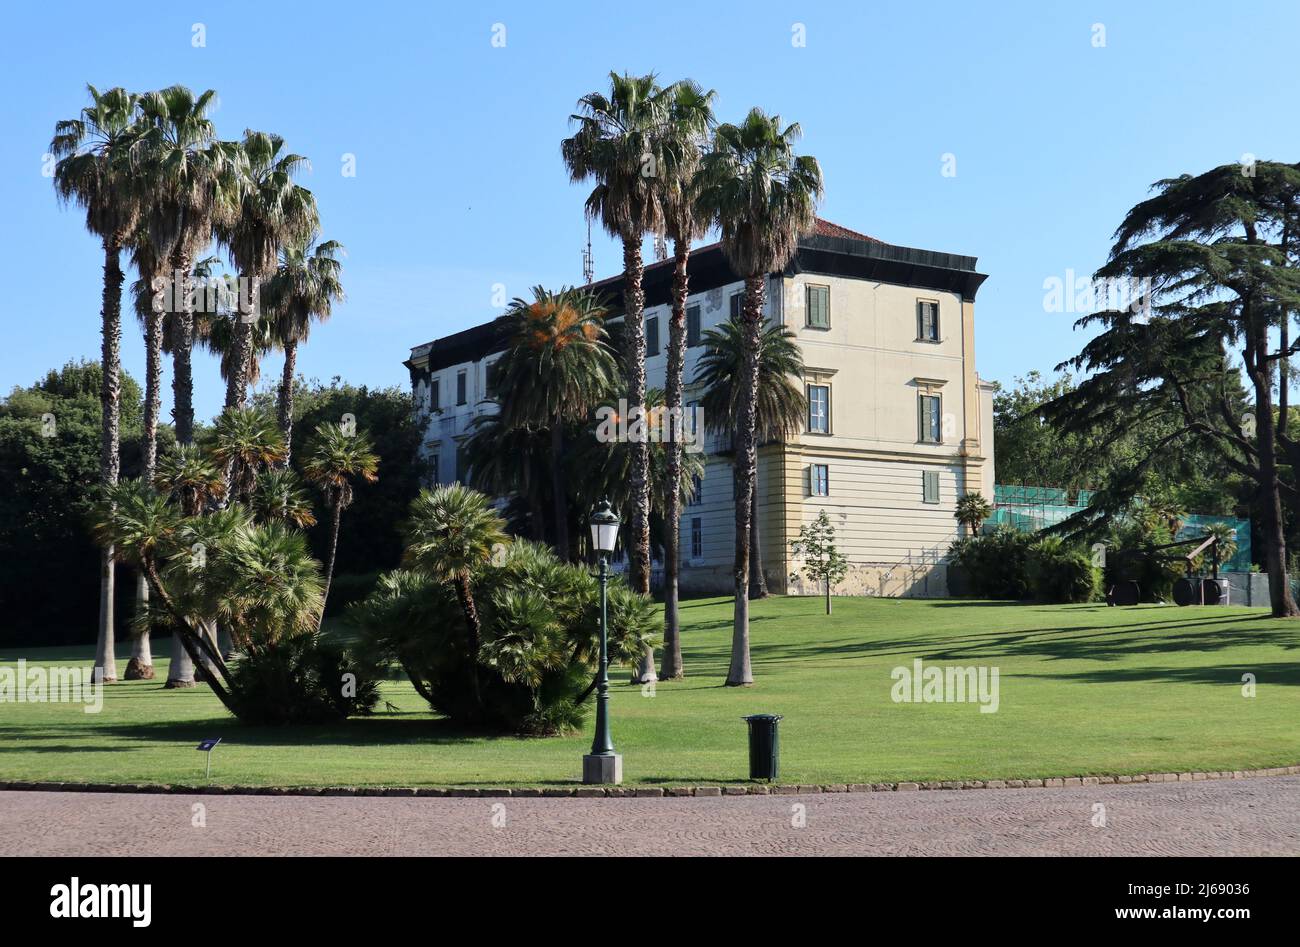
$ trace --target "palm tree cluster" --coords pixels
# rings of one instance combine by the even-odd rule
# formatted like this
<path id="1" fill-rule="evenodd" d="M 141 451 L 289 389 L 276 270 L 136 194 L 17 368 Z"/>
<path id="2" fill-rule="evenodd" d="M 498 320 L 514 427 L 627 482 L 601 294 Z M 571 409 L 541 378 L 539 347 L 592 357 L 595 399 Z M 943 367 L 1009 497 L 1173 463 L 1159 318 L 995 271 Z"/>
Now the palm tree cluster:
<path id="1" fill-rule="evenodd" d="M 370 704 L 336 701 L 337 682 L 321 676 L 321 668 L 337 667 L 343 656 L 317 638 L 331 577 L 311 555 L 302 528 L 315 520 L 305 489 L 291 470 L 277 466 L 285 456 L 283 436 L 268 412 L 239 408 L 225 413 L 200 445 L 184 445 L 160 459 L 154 480 L 130 479 L 111 486 L 97 509 L 93 527 L 98 539 L 119 558 L 136 566 L 149 585 L 151 606 L 171 625 L 188 673 L 202 667 L 202 677 L 228 709 L 245 720 L 324 720 L 364 711 Z M 374 480 L 377 461 L 364 435 L 324 424 L 309 443 L 304 468 L 320 488 L 336 522 L 350 495 L 352 478 Z M 222 648 L 216 629 L 230 635 L 230 649 Z M 372 705 L 373 688 L 362 694 Z M 279 693 L 264 682 L 277 680 Z"/>
<path id="2" fill-rule="evenodd" d="M 144 93 L 88 87 L 90 101 L 75 118 L 57 122 L 50 150 L 57 160 L 53 180 L 59 198 L 84 210 L 86 228 L 101 241 L 105 257 L 101 313 L 103 348 L 101 483 L 110 496 L 120 474 L 119 448 L 122 255 L 125 250 L 138 275 L 132 286 L 135 313 L 142 323 L 146 354 L 143 481 L 147 490 L 158 472 L 157 435 L 161 408 L 162 356 L 169 352 L 173 361 L 172 416 L 178 444 L 185 449 L 195 442 L 192 354 L 197 342 L 220 355 L 227 413 L 217 424 L 247 430 L 256 419 L 244 413 L 249 383 L 257 383 L 259 358 L 277 346 L 286 354 L 277 421 L 283 445 L 277 458 L 257 457 L 257 463 L 287 464 L 292 426 L 292 387 L 297 345 L 307 337 L 312 321 L 329 317 L 331 303 L 342 298 L 338 242 L 318 242 L 319 218 L 314 195 L 293 180 L 308 160 L 287 150 L 279 135 L 247 129 L 240 141 L 219 140 L 211 116 L 217 93 L 174 86 Z M 115 680 L 113 609 L 115 549 L 104 546 L 96 663 L 107 681 Z M 245 498 L 253 489 L 251 460 L 238 449 L 220 460 L 223 494 Z M 153 677 L 147 622 L 140 622 L 126 677 Z M 207 253 L 214 245 L 224 249 L 239 277 L 217 277 L 218 258 Z M 150 584 L 142 574 L 136 594 L 140 613 L 147 611 Z M 177 646 L 172 674 L 184 673 L 189 655 Z"/>
<path id="3" fill-rule="evenodd" d="M 751 575 L 757 579 L 755 593 L 764 593 L 752 559 L 757 446 L 764 439 L 792 428 L 795 422 L 782 410 L 760 428 L 760 355 L 764 341 L 763 314 L 767 275 L 783 270 L 796 251 L 799 238 L 813 228 L 815 207 L 824 190 L 818 161 L 794 152 L 801 128 L 754 107 L 739 124 L 717 124 L 713 112 L 714 93 L 687 79 L 661 86 L 654 74 L 639 76 L 610 74 L 610 91 L 584 94 L 571 118 L 576 127 L 560 148 L 572 182 L 594 182 L 585 206 L 588 215 L 623 244 L 623 393 L 634 418 L 647 414 L 642 243 L 647 233 L 673 240 L 674 271 L 665 397 L 670 419 L 681 417 L 689 260 L 692 242 L 712 227 L 720 231 L 722 248 L 734 272 L 744 280 L 744 301 L 733 339 L 739 357 L 725 393 L 717 397 L 726 404 L 725 418 L 732 437 L 736 483 L 733 654 L 727 684 L 751 684 L 748 611 Z M 647 594 L 650 580 L 651 462 L 648 441 L 633 442 L 628 480 L 631 504 L 630 580 L 633 590 Z M 665 495 L 665 648 L 662 676 L 675 679 L 683 674 L 678 637 L 677 582 L 680 494 L 671 488 Z M 668 438 L 666 483 L 678 482 L 684 457 L 679 437 Z M 653 655 L 645 656 L 637 679 L 654 680 Z"/>

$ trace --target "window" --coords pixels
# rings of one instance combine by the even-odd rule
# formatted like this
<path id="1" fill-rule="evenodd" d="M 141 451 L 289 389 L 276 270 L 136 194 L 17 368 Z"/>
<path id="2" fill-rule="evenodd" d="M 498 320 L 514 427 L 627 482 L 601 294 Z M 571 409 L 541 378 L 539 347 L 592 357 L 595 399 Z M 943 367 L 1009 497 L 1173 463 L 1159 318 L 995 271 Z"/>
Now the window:
<path id="1" fill-rule="evenodd" d="M 469 470 L 466 452 L 463 446 L 456 447 L 456 481 L 463 484 L 467 483 Z"/>
<path id="2" fill-rule="evenodd" d="M 430 408 L 433 410 L 441 410 L 440 389 L 440 378 L 432 378 L 430 382 Z"/>
<path id="3" fill-rule="evenodd" d="M 692 439 L 698 438 L 701 433 L 699 422 L 701 414 L 699 401 L 689 401 L 686 406 L 686 412 L 683 418 L 683 432 Z"/>
<path id="4" fill-rule="evenodd" d="M 921 394 L 919 398 L 919 441 L 929 443 L 941 443 L 941 396 L 937 395 Z"/>
<path id="5" fill-rule="evenodd" d="M 702 517 L 694 517 L 691 519 L 690 542 L 690 556 L 692 560 L 701 560 L 703 557 L 703 538 Z"/>
<path id="6" fill-rule="evenodd" d="M 939 504 L 939 475 L 937 471 L 923 471 L 923 502 L 929 504 Z"/>
<path id="7" fill-rule="evenodd" d="M 939 312 L 939 303 L 935 301 L 918 300 L 918 340 L 923 341 L 936 342 L 940 341 Z"/>
<path id="8" fill-rule="evenodd" d="M 688 306 L 686 310 L 686 316 L 687 346 L 690 347 L 700 346 L 701 340 L 700 308 L 697 304 L 693 306 Z"/>
<path id="9" fill-rule="evenodd" d="M 440 454 L 435 451 L 428 454 L 429 475 L 433 483 L 436 484 L 440 482 Z"/>
<path id="10" fill-rule="evenodd" d="M 654 356 L 659 354 L 659 321 L 658 317 L 648 317 L 645 321 L 646 349 L 647 356 Z"/>
<path id="11" fill-rule="evenodd" d="M 808 416 L 807 430 L 813 433 L 830 434 L 830 390 L 828 385 L 815 385 L 809 384 L 807 388 Z"/>
<path id="12" fill-rule="evenodd" d="M 810 467 L 810 492 L 812 496 L 824 497 L 829 495 L 829 476 L 828 465 L 822 464 L 815 464 Z"/>
<path id="13" fill-rule="evenodd" d="M 697 473 L 692 476 L 692 495 L 688 505 L 692 506 L 698 506 L 702 504 L 703 478 Z"/>
<path id="14" fill-rule="evenodd" d="M 731 295 L 729 301 L 729 315 L 734 320 L 740 319 L 743 303 L 743 292 L 736 292 Z"/>
<path id="15" fill-rule="evenodd" d="M 829 302 L 829 286 L 811 285 L 806 285 L 806 303 L 807 327 L 826 329 L 830 327 Z"/>
<path id="16" fill-rule="evenodd" d="M 457 406 L 464 406 L 467 402 L 467 371 L 460 371 L 457 375 Z"/>

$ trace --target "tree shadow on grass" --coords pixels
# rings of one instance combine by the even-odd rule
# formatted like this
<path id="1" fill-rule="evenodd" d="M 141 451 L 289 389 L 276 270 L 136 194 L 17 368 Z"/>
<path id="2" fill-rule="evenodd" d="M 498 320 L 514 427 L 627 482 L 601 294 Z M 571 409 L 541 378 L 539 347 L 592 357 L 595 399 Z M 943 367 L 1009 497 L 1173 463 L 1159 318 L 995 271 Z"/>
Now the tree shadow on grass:
<path id="1" fill-rule="evenodd" d="M 1084 683 L 1138 683 L 1161 682 L 1199 684 L 1218 684 L 1240 688 L 1243 684 L 1242 676 L 1247 673 L 1253 674 L 1258 686 L 1280 685 L 1291 686 L 1300 685 L 1300 664 L 1291 662 L 1274 662 L 1206 667 L 1154 667 L 1101 669 L 1070 673 L 1016 675 Z"/>

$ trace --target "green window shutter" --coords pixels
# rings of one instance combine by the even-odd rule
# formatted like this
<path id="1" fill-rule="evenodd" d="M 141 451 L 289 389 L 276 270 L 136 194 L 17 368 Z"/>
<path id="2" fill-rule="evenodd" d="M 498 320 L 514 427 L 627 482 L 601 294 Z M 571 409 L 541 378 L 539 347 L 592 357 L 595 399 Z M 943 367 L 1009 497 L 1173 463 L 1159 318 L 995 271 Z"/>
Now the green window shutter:
<path id="1" fill-rule="evenodd" d="M 829 328 L 829 287 L 808 285 L 806 289 L 806 297 L 808 317 L 808 325 L 812 327 Z"/>
<path id="2" fill-rule="evenodd" d="M 939 503 L 939 492 L 938 471 L 923 471 L 923 502 L 933 504 Z"/>

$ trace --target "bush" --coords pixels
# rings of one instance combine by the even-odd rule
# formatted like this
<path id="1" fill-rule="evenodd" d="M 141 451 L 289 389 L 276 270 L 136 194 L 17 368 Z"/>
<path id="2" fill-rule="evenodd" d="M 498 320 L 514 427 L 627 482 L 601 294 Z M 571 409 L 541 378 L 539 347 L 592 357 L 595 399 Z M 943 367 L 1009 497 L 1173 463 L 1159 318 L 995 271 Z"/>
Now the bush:
<path id="1" fill-rule="evenodd" d="M 349 610 L 349 619 L 360 628 L 369 653 L 398 663 L 433 709 L 461 723 L 530 736 L 570 732 L 582 724 L 598 659 L 599 593 L 597 580 L 584 568 L 560 562 L 547 547 L 527 541 L 515 541 L 498 564 L 485 566 L 473 574 L 471 590 L 480 617 L 481 635 L 477 654 L 469 654 L 468 624 L 453 584 L 408 569 L 382 574 L 372 594 Z M 656 623 L 652 602 L 632 592 L 617 578 L 611 580 L 609 596 L 610 663 L 633 665 L 654 638 Z"/>
<path id="2" fill-rule="evenodd" d="M 1082 549 L 1068 545 L 1058 536 L 1046 536 L 1031 548 L 1028 563 L 1029 584 L 1035 598 L 1040 601 L 1052 603 L 1079 603 L 1093 601 L 1099 597 L 1101 586 L 1101 571 L 1092 564 L 1090 553 Z"/>
<path id="3" fill-rule="evenodd" d="M 1110 587 L 1121 581 L 1136 581 L 1140 589 L 1141 601 L 1148 602 L 1169 601 L 1172 597 L 1172 585 L 1184 571 L 1178 564 L 1159 561 L 1150 557 L 1149 549 L 1172 542 L 1168 529 L 1163 525 L 1134 517 L 1113 526 L 1106 538 L 1105 587 Z"/>
<path id="4" fill-rule="evenodd" d="M 968 575 L 972 593 L 978 597 L 996 599 L 1023 599 L 1029 596 L 1030 587 L 1028 563 L 1033 537 L 1005 525 L 983 535 L 961 539 L 953 544 L 952 554 L 956 562 Z"/>
<path id="5" fill-rule="evenodd" d="M 239 710 L 240 721 L 256 724 L 310 724 L 339 722 L 352 715 L 371 713 L 378 698 L 378 678 L 373 668 L 362 666 L 345 649 L 314 634 L 302 634 L 266 643 L 255 650 L 240 652 L 229 664 L 228 686 Z"/>

